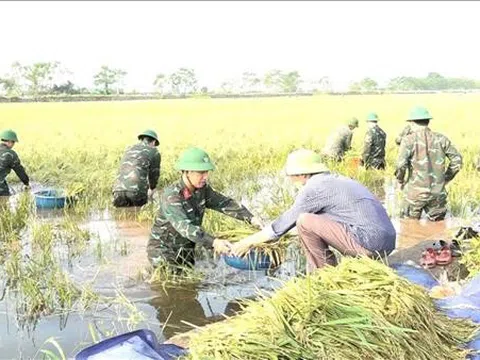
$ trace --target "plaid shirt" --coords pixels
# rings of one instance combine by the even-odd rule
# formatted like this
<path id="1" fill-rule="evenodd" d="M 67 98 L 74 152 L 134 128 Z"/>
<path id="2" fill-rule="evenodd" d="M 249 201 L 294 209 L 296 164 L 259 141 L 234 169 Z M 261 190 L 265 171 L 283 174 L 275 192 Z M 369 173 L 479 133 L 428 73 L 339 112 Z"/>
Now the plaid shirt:
<path id="1" fill-rule="evenodd" d="M 325 214 L 335 221 L 346 225 L 349 231 L 360 245 L 370 251 L 380 251 L 391 252 L 395 247 L 396 231 L 382 204 L 367 188 L 358 182 L 344 176 L 328 173 L 322 173 L 313 176 L 309 179 L 297 196 L 293 206 L 264 229 L 270 239 L 277 239 L 294 227 L 300 214 L 304 213 Z"/>

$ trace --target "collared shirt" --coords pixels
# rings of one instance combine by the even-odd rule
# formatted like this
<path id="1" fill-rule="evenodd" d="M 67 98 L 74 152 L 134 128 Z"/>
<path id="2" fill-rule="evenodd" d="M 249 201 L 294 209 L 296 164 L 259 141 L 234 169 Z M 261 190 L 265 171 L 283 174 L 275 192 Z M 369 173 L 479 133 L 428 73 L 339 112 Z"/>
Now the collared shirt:
<path id="1" fill-rule="evenodd" d="M 292 207 L 275 220 L 272 224 L 263 230 L 272 240 L 281 236 L 294 227 L 300 214 L 304 213 L 325 214 L 334 221 L 344 224 L 357 242 L 363 247 L 371 251 L 382 251 L 391 252 L 395 247 L 396 232 L 393 225 L 384 208 L 377 198 L 364 186 L 358 182 L 344 176 L 328 173 L 321 173 L 311 177 L 298 194 Z"/>

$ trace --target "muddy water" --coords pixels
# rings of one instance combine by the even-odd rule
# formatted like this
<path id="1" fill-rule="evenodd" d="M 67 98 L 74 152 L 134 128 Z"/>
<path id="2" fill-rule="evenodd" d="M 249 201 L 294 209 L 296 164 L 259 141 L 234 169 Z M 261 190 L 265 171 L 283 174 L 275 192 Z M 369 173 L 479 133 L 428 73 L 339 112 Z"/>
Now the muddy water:
<path id="1" fill-rule="evenodd" d="M 280 284 L 267 278 L 265 272 L 244 272 L 230 268 L 222 261 L 205 260 L 199 262 L 198 266 L 208 270 L 205 281 L 198 286 L 167 288 L 147 284 L 140 276 L 148 266 L 146 255 L 146 244 L 150 229 L 149 225 L 127 220 L 116 220 L 109 212 L 95 213 L 81 226 L 92 233 L 91 245 L 81 257 L 75 260 L 65 268 L 77 284 L 91 283 L 98 294 L 106 296 L 115 296 L 120 290 L 143 317 L 142 321 L 134 325 L 125 320 L 133 313 L 125 313 L 118 307 L 96 308 L 84 314 L 69 314 L 67 318 L 56 316 L 48 316 L 41 319 L 34 329 L 20 328 L 17 322 L 14 301 L 0 300 L 0 359 L 36 358 L 40 356 L 39 349 L 44 348 L 44 342 L 51 337 L 55 337 L 67 355 L 72 356 L 79 350 L 92 342 L 89 326 L 104 337 L 132 329 L 145 328 L 153 329 L 161 342 L 179 332 L 184 332 L 192 329 L 192 325 L 199 326 L 223 319 L 224 314 L 230 315 L 239 309 L 238 299 L 253 297 L 259 289 L 271 290 Z M 61 219 L 64 214 L 60 209 L 53 211 L 37 211 L 37 217 L 40 221 L 55 222 Z"/>
<path id="2" fill-rule="evenodd" d="M 8 301 L 0 301 L 0 359 L 36 358 L 40 356 L 39 351 L 48 338 L 55 337 L 68 356 L 72 356 L 82 348 L 92 343 L 90 327 L 103 337 L 133 329 L 151 328 L 162 342 L 175 334 L 190 330 L 193 325 L 200 326 L 222 319 L 224 314 L 232 314 L 239 309 L 238 299 L 252 298 L 259 290 L 271 291 L 281 286 L 280 282 L 266 276 L 265 272 L 248 272 L 232 269 L 221 260 L 208 259 L 198 262 L 196 266 L 206 269 L 207 277 L 200 285 L 164 288 L 150 285 L 141 279 L 141 275 L 148 265 L 146 254 L 146 245 L 150 229 L 149 224 L 127 220 L 134 217 L 127 215 L 123 221 L 107 211 L 91 214 L 88 220 L 82 223 L 82 227 L 89 230 L 92 235 L 91 245 L 82 256 L 65 267 L 77 284 L 91 283 L 97 293 L 107 296 L 115 296 L 120 290 L 132 304 L 135 311 L 126 314 L 115 307 L 96 308 L 84 314 L 69 314 L 66 319 L 55 316 L 43 317 L 32 332 L 18 328 L 15 313 L 15 305 Z M 228 194 L 241 199 L 243 203 L 257 214 L 261 214 L 276 203 L 294 196 L 295 192 L 291 187 L 286 186 L 285 179 L 274 179 L 263 177 L 255 183 L 259 188 L 250 195 L 247 191 L 252 184 L 245 184 L 241 197 L 234 193 Z M 409 247 L 425 240 L 435 240 L 448 237 L 451 228 L 461 222 L 455 219 L 448 219 L 442 222 L 432 223 L 427 221 L 393 220 L 398 233 L 397 248 Z M 293 246 L 289 251 L 288 259 L 274 275 L 278 278 L 286 280 L 304 267 L 304 259 L 300 254 L 298 247 Z M 393 184 L 387 179 L 383 185 L 378 184 L 378 195 L 391 215 L 399 208 Z M 40 221 L 57 222 L 65 216 L 62 210 L 50 211 L 37 211 L 36 216 Z M 125 320 L 136 311 L 140 312 L 143 318 L 134 325 Z M 15 196 L 7 200 L 14 206 Z"/>
<path id="3" fill-rule="evenodd" d="M 462 224 L 461 220 L 453 218 L 450 218 L 444 221 L 433 222 L 423 219 L 419 221 L 406 219 L 398 220 L 398 219 L 394 221 L 394 225 L 397 230 L 397 248 L 401 249 L 404 248 L 411 247 L 423 241 L 428 240 L 436 241 L 442 239 L 444 240 L 451 239 L 453 229 Z"/>

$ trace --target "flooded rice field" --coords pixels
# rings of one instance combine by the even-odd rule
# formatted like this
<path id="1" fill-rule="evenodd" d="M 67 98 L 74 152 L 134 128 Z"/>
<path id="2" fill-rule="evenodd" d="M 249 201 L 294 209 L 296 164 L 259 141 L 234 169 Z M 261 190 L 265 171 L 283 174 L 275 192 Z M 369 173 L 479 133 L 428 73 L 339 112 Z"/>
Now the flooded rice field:
<path id="1" fill-rule="evenodd" d="M 6 241 L 0 272 L 2 278 L 0 290 L 0 359 L 23 359 L 42 358 L 44 349 L 57 351 L 49 340 L 54 338 L 66 356 L 71 357 L 82 348 L 100 339 L 138 328 L 152 329 L 161 341 L 198 326 L 221 320 L 239 309 L 239 299 L 254 298 L 259 291 L 273 291 L 290 277 L 304 271 L 305 261 L 298 247 L 293 245 L 289 248 L 284 262 L 275 272 L 236 270 L 226 265 L 223 260 L 205 256 L 195 266 L 203 271 L 204 277 L 200 283 L 179 285 L 150 283 L 148 273 L 149 266 L 146 255 L 146 245 L 150 230 L 150 223 L 136 220 L 136 209 L 123 212 L 121 217 L 114 211 L 91 212 L 87 216 L 77 217 L 64 210 L 37 210 L 24 226 L 20 249 L 10 249 L 11 244 Z M 241 184 L 225 194 L 233 196 L 266 221 L 273 219 L 288 205 L 296 192 L 282 178 L 262 177 Z M 462 223 L 459 219 L 450 218 L 442 222 L 393 220 L 398 233 L 397 248 L 407 248 L 422 241 L 448 238 L 450 230 Z M 388 210 L 393 212 L 398 205 L 393 186 L 387 180 L 379 188 L 379 195 Z M 12 209 L 21 207 L 20 193 L 1 201 Z M 80 288 L 81 294 L 75 298 L 68 282 L 63 280 L 62 273 L 66 274 L 70 282 Z M 25 299 L 44 299 L 35 308 L 24 303 Z M 60 294 L 50 294 L 48 284 L 58 285 Z M 22 265 L 30 262 L 38 266 L 35 271 Z M 20 262 L 12 262 L 12 253 L 19 254 Z M 61 311 L 49 307 L 49 301 L 60 306 Z M 51 258 L 41 257 L 41 252 L 50 254 Z M 44 284 L 36 289 L 32 284 Z M 11 221 L 22 221 L 12 216 Z M 49 273 L 58 265 L 58 271 Z M 56 262 L 48 263 L 54 258 Z"/>

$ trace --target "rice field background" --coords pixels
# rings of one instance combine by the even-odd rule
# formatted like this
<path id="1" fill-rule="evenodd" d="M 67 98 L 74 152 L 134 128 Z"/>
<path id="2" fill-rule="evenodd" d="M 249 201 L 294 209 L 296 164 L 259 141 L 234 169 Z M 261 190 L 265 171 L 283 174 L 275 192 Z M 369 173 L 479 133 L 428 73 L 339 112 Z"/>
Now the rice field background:
<path id="1" fill-rule="evenodd" d="M 0 312 L 7 319 L 5 327 L 0 327 L 1 351 L 8 358 L 60 358 L 71 355 L 81 347 L 105 337 L 139 327 L 151 328 L 158 333 L 165 333 L 165 323 L 180 324 L 184 319 L 166 311 L 182 303 L 189 321 L 198 325 L 208 317 L 218 318 L 232 306 L 228 301 L 221 305 L 218 300 L 222 293 L 227 300 L 251 296 L 259 283 L 244 273 L 237 286 L 223 286 L 232 270 L 219 271 L 210 256 L 205 266 L 217 277 L 208 279 L 214 288 L 200 290 L 176 286 L 176 295 L 164 296 L 165 283 L 174 280 L 200 281 L 201 274 L 191 274 L 191 279 L 171 279 L 148 277 L 145 248 L 156 204 L 152 203 L 134 211 L 111 210 L 111 189 L 124 148 L 137 141 L 137 134 L 150 127 L 159 133 L 162 159 L 159 189 L 179 177 L 173 166 L 179 154 L 189 145 L 199 146 L 209 152 L 217 167 L 210 179 L 213 186 L 249 206 L 255 214 L 267 220 L 272 219 L 291 204 L 293 193 L 280 173 L 287 155 L 292 150 L 303 146 L 320 152 L 329 133 L 353 115 L 360 120 L 360 128 L 354 132 L 353 147 L 345 164 L 333 165 L 332 169 L 357 179 L 369 187 L 382 198 L 393 197 L 393 203 L 401 198 L 392 181 L 397 150 L 394 139 L 406 124 L 405 120 L 411 107 L 425 105 L 433 115 L 431 128 L 448 136 L 464 156 L 464 168 L 448 187 L 451 215 L 466 220 L 474 215 L 480 203 L 480 177 L 475 168 L 476 157 L 480 152 L 479 136 L 480 94 L 437 94 L 425 95 L 335 96 L 290 97 L 259 99 L 204 99 L 110 102 L 0 104 L 0 128 L 13 128 L 21 140 L 15 147 L 35 187 L 53 187 L 84 189 L 75 208 L 48 214 L 34 211 L 31 197 L 19 193 L 10 199 L 16 211 L 0 208 L 1 267 Z M 387 132 L 387 169 L 383 171 L 367 171 L 349 166 L 348 159 L 359 155 L 366 127 L 365 118 L 370 111 L 378 112 L 381 127 Z M 234 220 L 208 212 L 204 226 L 211 232 L 236 237 L 242 231 L 250 231 Z M 19 189 L 17 177 L 12 173 L 7 180 L 14 189 Z M 388 206 L 389 214 L 395 219 L 399 206 Z M 202 297 L 208 302 L 209 316 L 199 303 Z M 272 285 L 263 277 L 267 288 Z"/>
<path id="2" fill-rule="evenodd" d="M 0 104 L 0 128 L 11 127 L 17 131 L 21 142 L 15 147 L 33 181 L 44 184 L 70 185 L 75 182 L 85 184 L 89 206 L 102 207 L 110 201 L 110 192 L 120 158 L 125 147 L 136 141 L 136 134 L 146 128 L 154 128 L 160 136 L 162 160 L 160 180 L 162 187 L 178 177 L 172 166 L 180 152 L 188 145 L 200 146 L 209 152 L 218 166 L 211 179 L 216 188 L 224 189 L 234 181 L 281 168 L 288 152 L 301 146 L 317 150 L 321 149 L 329 133 L 348 117 L 355 116 L 361 120 L 361 127 L 355 131 L 353 142 L 353 154 L 359 155 L 366 126 L 364 119 L 369 111 L 376 111 L 380 118 L 380 125 L 387 133 L 387 155 L 389 167 L 385 173 L 391 176 L 398 149 L 393 140 L 405 125 L 405 119 L 411 107 L 421 103 L 433 113 L 432 128 L 447 135 L 464 155 L 465 167 L 449 187 L 456 212 L 461 210 L 464 196 L 473 201 L 480 193 L 480 183 L 474 167 L 475 156 L 480 153 L 479 135 L 480 95 L 468 94 L 437 94 L 430 95 L 332 96 L 319 96 L 295 98 L 245 99 L 205 99 L 117 102 L 55 103 Z"/>

